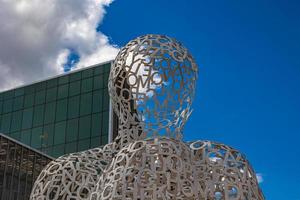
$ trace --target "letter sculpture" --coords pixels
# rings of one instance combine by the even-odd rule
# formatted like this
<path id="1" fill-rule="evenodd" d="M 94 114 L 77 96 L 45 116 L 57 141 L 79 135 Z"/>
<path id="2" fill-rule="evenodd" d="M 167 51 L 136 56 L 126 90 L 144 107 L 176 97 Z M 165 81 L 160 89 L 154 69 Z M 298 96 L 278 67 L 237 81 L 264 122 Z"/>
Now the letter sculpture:
<path id="1" fill-rule="evenodd" d="M 112 143 L 99 148 L 63 156 L 50 163 L 41 173 L 35 183 L 31 195 L 31 200 L 81 199 L 98 200 L 165 200 L 169 199 L 188 200 L 264 200 L 264 196 L 259 188 L 255 173 L 248 161 L 240 152 L 226 145 L 209 141 L 197 141 L 189 143 L 182 142 L 182 130 L 191 113 L 191 105 L 193 100 L 198 71 L 197 65 L 188 50 L 174 39 L 166 36 L 149 34 L 134 39 L 121 49 L 115 60 L 111 70 L 108 85 L 113 108 L 119 119 L 119 126 L 118 135 Z"/>

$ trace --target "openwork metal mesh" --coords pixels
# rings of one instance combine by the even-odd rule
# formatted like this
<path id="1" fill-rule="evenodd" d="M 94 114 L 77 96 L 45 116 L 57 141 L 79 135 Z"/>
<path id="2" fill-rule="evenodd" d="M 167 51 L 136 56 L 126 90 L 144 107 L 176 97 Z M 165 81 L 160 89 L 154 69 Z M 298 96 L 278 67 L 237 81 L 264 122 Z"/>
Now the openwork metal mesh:
<path id="1" fill-rule="evenodd" d="M 197 65 L 187 49 L 174 39 L 166 36 L 150 34 L 136 38 L 122 48 L 116 58 L 111 70 L 108 87 L 114 110 L 119 117 L 119 134 L 117 140 L 123 146 L 131 141 L 152 137 L 163 136 L 180 139 L 183 127 L 191 112 L 190 107 L 192 103 L 194 95 L 197 76 Z"/>
<path id="2" fill-rule="evenodd" d="M 146 35 L 132 40 L 120 51 L 111 70 L 109 81 L 109 90 L 112 101 L 113 107 L 119 118 L 119 128 L 118 135 L 113 143 L 107 145 L 103 148 L 98 148 L 61 157 L 50 163 L 42 172 L 35 183 L 30 200 L 86 199 L 95 200 L 180 200 L 263 200 L 264 198 L 258 185 L 255 174 L 246 158 L 238 151 L 223 144 L 207 141 L 198 141 L 190 143 L 184 143 L 181 139 L 182 129 L 191 112 L 191 105 L 195 90 L 195 84 L 197 77 L 197 67 L 192 57 L 184 47 L 177 41 L 166 36 L 156 35 Z"/>
<path id="3" fill-rule="evenodd" d="M 36 180 L 32 190 L 31 196 L 30 200 L 44 200 L 85 199 L 89 199 L 90 195 L 99 179 L 102 172 L 105 168 L 110 162 L 112 158 L 112 144 L 108 144 L 101 148 L 96 148 L 81 152 L 75 153 L 70 154 L 62 156 L 51 162 L 45 167 Z"/>

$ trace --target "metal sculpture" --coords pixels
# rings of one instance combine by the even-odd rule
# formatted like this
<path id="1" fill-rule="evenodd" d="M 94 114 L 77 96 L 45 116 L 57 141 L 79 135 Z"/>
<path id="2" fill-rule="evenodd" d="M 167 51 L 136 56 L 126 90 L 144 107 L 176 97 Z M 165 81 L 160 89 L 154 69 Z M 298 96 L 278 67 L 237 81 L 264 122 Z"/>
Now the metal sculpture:
<path id="1" fill-rule="evenodd" d="M 108 144 L 101 148 L 96 148 L 81 152 L 68 154 L 60 157 L 55 160 L 50 162 L 42 171 L 35 182 L 31 193 L 30 200 L 47 200 L 70 199 L 68 200 L 77 199 L 89 199 L 90 195 L 99 179 L 102 173 L 106 166 L 110 163 L 112 156 L 112 144 Z"/>
<path id="2" fill-rule="evenodd" d="M 198 68 L 193 58 L 187 49 L 174 39 L 166 36 L 149 34 L 144 36 L 139 37 L 131 41 L 119 51 L 111 70 L 108 86 L 111 99 L 114 110 L 119 118 L 119 134 L 116 140 L 122 146 L 134 141 L 151 137 L 165 136 L 172 138 L 181 139 L 181 134 L 183 127 L 191 112 L 190 107 L 192 103 L 194 95 Z"/>
<path id="3" fill-rule="evenodd" d="M 108 86 L 113 107 L 119 118 L 119 126 L 118 135 L 112 143 L 104 147 L 75 154 L 66 155 L 49 164 L 40 175 L 35 184 L 31 196 L 31 200 L 71 199 L 110 200 L 148 200 L 152 199 L 157 200 L 177 199 L 182 200 L 264 200 L 254 172 L 246 158 L 238 151 L 223 144 L 207 141 L 198 141 L 190 143 L 185 143 L 181 140 L 183 127 L 191 112 L 191 105 L 193 100 L 198 70 L 194 60 L 186 48 L 174 39 L 166 36 L 158 35 L 145 35 L 132 40 L 119 51 L 111 70 Z"/>

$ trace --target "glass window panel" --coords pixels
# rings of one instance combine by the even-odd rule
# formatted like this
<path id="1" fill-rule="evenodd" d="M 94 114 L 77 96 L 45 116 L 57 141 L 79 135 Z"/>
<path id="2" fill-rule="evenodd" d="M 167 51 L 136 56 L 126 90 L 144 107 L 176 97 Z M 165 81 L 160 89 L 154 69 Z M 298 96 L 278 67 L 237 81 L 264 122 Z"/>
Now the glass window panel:
<path id="1" fill-rule="evenodd" d="M 57 95 L 57 87 L 52 87 L 54 88 L 47 89 L 46 100 L 46 102 L 50 102 L 55 100 Z"/>
<path id="2" fill-rule="evenodd" d="M 103 87 L 107 88 L 105 87 L 108 87 L 108 83 L 109 75 L 108 73 L 105 73 L 103 77 L 103 84 L 104 82 Z"/>
<path id="3" fill-rule="evenodd" d="M 35 128 L 35 126 L 39 126 L 43 124 L 44 120 L 44 105 L 38 105 L 40 106 L 35 106 L 34 109 L 33 125 Z"/>
<path id="4" fill-rule="evenodd" d="M 0 114 L 1 116 L 2 112 L 3 101 L 0 101 Z"/>
<path id="5" fill-rule="evenodd" d="M 45 116 L 44 123 L 46 124 L 50 123 L 53 123 L 55 119 L 55 114 L 56 102 L 52 102 L 45 105 Z"/>
<path id="6" fill-rule="evenodd" d="M 25 130 L 21 132 L 21 142 L 25 144 L 30 145 L 31 137 L 31 129 L 27 129 L 29 130 Z"/>
<path id="7" fill-rule="evenodd" d="M 0 93 L 0 101 L 4 100 L 3 99 L 3 93 Z"/>
<path id="8" fill-rule="evenodd" d="M 77 96 L 70 98 L 68 101 L 68 117 L 69 119 L 72 118 L 78 117 L 79 113 L 79 102 L 80 104 L 79 98 L 80 100 L 79 96 Z"/>
<path id="9" fill-rule="evenodd" d="M 62 100 L 58 101 L 57 100 L 56 113 L 56 121 L 61 121 L 66 119 L 67 117 L 67 99 Z"/>
<path id="10" fill-rule="evenodd" d="M 45 94 L 46 94 L 45 90 L 43 90 L 38 92 L 37 92 L 35 96 L 35 104 L 41 104 L 45 103 Z"/>
<path id="11" fill-rule="evenodd" d="M 25 94 L 30 94 L 34 93 L 35 90 L 34 85 L 30 85 L 28 86 L 27 86 L 24 88 L 25 92 Z"/>
<path id="12" fill-rule="evenodd" d="M 36 127 L 38 128 L 34 128 L 32 129 L 31 142 L 31 146 L 34 148 L 41 148 L 43 134 L 43 130 L 42 127 Z"/>
<path id="13" fill-rule="evenodd" d="M 58 93 L 57 97 L 58 99 L 65 98 L 68 96 L 68 84 L 64 85 L 62 85 L 58 87 Z"/>
<path id="14" fill-rule="evenodd" d="M 103 78 L 104 80 L 103 75 L 97 75 L 99 76 L 95 76 L 94 79 L 94 89 L 102 89 L 104 84 L 103 83 Z"/>
<path id="15" fill-rule="evenodd" d="M 66 144 L 66 148 L 65 153 L 70 153 L 77 152 L 77 142 L 71 142 L 73 143 L 68 143 Z"/>
<path id="16" fill-rule="evenodd" d="M 89 93 L 81 95 L 80 111 L 80 115 L 84 115 L 89 114 L 91 113 L 92 105 L 92 93 Z"/>
<path id="17" fill-rule="evenodd" d="M 15 132 L 11 134 L 10 137 L 11 137 L 17 140 L 20 140 L 20 132 Z"/>
<path id="18" fill-rule="evenodd" d="M 22 117 L 22 111 L 16 111 L 18 112 L 14 112 L 12 115 L 11 130 L 11 132 L 19 131 L 21 129 Z"/>
<path id="19" fill-rule="evenodd" d="M 80 85 L 81 81 L 78 81 L 70 83 L 69 90 L 69 96 L 72 96 L 80 94 Z"/>
<path id="20" fill-rule="evenodd" d="M 57 86 L 57 78 L 49 80 L 47 82 L 47 88 L 49 88 Z"/>
<path id="21" fill-rule="evenodd" d="M 102 135 L 108 135 L 109 125 L 109 112 L 107 111 L 105 112 L 103 112 L 102 121 L 102 128 L 103 126 L 102 131 Z"/>
<path id="22" fill-rule="evenodd" d="M 97 75 L 102 74 L 104 72 L 103 67 L 104 66 L 97 66 L 99 67 L 95 67 L 94 70 L 94 74 Z"/>
<path id="23" fill-rule="evenodd" d="M 7 99 L 9 100 L 5 100 L 3 106 L 3 113 L 11 112 L 12 110 L 13 103 L 13 99 Z"/>
<path id="24" fill-rule="evenodd" d="M 81 88 L 81 92 L 87 92 L 92 91 L 93 87 L 93 78 L 90 78 L 82 80 Z"/>
<path id="25" fill-rule="evenodd" d="M 24 129 L 31 128 L 32 126 L 33 112 L 33 108 L 28 108 L 30 109 L 26 109 L 23 111 L 22 124 L 22 129 Z"/>
<path id="26" fill-rule="evenodd" d="M 96 113 L 98 114 L 93 114 L 92 117 L 92 129 L 91 134 L 93 138 L 93 136 L 97 136 L 101 135 L 101 131 L 102 117 L 102 113 Z"/>
<path id="27" fill-rule="evenodd" d="M 17 97 L 14 99 L 13 108 L 14 111 L 19 110 L 23 108 L 24 96 L 21 96 Z"/>
<path id="28" fill-rule="evenodd" d="M 67 133 L 66 138 L 67 142 L 69 142 L 77 140 L 78 133 L 78 129 L 79 123 L 78 125 L 78 120 L 77 118 L 75 119 L 68 120 L 67 125 Z"/>
<path id="29" fill-rule="evenodd" d="M 52 154 L 50 154 L 54 157 L 58 157 L 64 154 L 64 149 L 65 145 L 58 145 L 53 147 Z"/>
<path id="30" fill-rule="evenodd" d="M 46 89 L 46 82 L 38 82 L 40 83 L 36 83 L 35 86 L 35 91 L 38 91 Z"/>
<path id="31" fill-rule="evenodd" d="M 14 97 L 14 90 L 9 90 L 11 91 L 7 91 L 3 93 L 3 95 L 4 99 L 8 99 Z"/>
<path id="32" fill-rule="evenodd" d="M 79 120 L 79 139 L 82 139 L 90 137 L 91 121 L 91 116 L 89 115 L 87 116 L 81 117 Z"/>
<path id="33" fill-rule="evenodd" d="M 109 98 L 108 89 L 107 88 L 103 90 L 104 94 L 103 95 L 103 110 L 109 110 Z"/>
<path id="34" fill-rule="evenodd" d="M 104 145 L 108 143 L 108 136 L 102 136 L 101 143 L 101 145 Z"/>
<path id="35" fill-rule="evenodd" d="M 76 81 L 81 79 L 81 72 L 78 72 L 70 74 L 70 82 Z"/>
<path id="36" fill-rule="evenodd" d="M 89 68 L 91 69 L 85 69 L 82 73 L 82 78 L 88 78 L 92 76 L 93 76 L 93 68 Z"/>
<path id="37" fill-rule="evenodd" d="M 25 96 L 24 105 L 25 108 L 33 106 L 34 102 L 34 94 L 30 94 Z"/>
<path id="38" fill-rule="evenodd" d="M 95 148 L 100 146 L 101 144 L 101 139 L 100 138 L 102 137 L 95 137 L 91 139 L 91 148 Z"/>
<path id="39" fill-rule="evenodd" d="M 2 116 L 1 125 L 1 132 L 4 133 L 8 133 L 10 131 L 11 117 L 11 113 L 7 113 L 9 114 L 6 114 Z"/>
<path id="40" fill-rule="evenodd" d="M 44 132 L 43 144 L 44 148 L 46 146 L 51 146 L 53 145 L 54 133 L 54 124 L 52 124 L 44 126 L 44 129 L 43 134 Z"/>
<path id="41" fill-rule="evenodd" d="M 110 71 L 110 63 L 106 64 L 104 66 L 104 71 L 109 73 Z"/>
<path id="42" fill-rule="evenodd" d="M 68 75 L 64 75 L 66 76 L 59 77 L 59 85 L 61 85 L 65 84 L 69 82 L 69 76 Z"/>
<path id="43" fill-rule="evenodd" d="M 55 125 L 54 143 L 54 145 L 59 144 L 65 143 L 65 137 L 66 125 L 66 121 L 61 122 L 57 123 Z"/>
<path id="44" fill-rule="evenodd" d="M 90 139 L 85 139 L 87 140 L 83 140 L 79 141 L 78 146 L 78 151 L 81 151 L 86 150 L 90 148 Z"/>
<path id="45" fill-rule="evenodd" d="M 93 96 L 93 104 L 92 109 L 93 113 L 99 112 L 102 111 L 103 108 L 102 105 L 103 100 L 101 99 L 103 99 L 103 90 L 96 90 L 98 91 L 94 91 Z M 104 98 L 108 98 L 106 97 L 104 97 Z"/>
<path id="46" fill-rule="evenodd" d="M 24 95 L 24 88 L 19 88 L 15 90 L 15 97 Z"/>

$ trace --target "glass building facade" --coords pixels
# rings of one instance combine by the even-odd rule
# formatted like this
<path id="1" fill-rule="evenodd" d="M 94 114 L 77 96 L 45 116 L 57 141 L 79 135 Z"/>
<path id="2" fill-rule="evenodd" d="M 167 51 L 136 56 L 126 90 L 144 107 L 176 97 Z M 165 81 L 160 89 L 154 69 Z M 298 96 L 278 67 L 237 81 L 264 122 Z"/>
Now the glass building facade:
<path id="1" fill-rule="evenodd" d="M 42 170 L 52 159 L 52 158 L 39 152 L 12 139 L 0 133 L 0 200 L 28 200 L 35 180 Z"/>
<path id="2" fill-rule="evenodd" d="M 110 105 L 107 85 L 111 63 L 106 63 L 79 70 L 60 76 L 0 93 L 0 132 L 44 153 L 56 157 L 68 153 L 84 150 L 102 145 L 107 143 L 109 139 L 110 121 Z"/>

